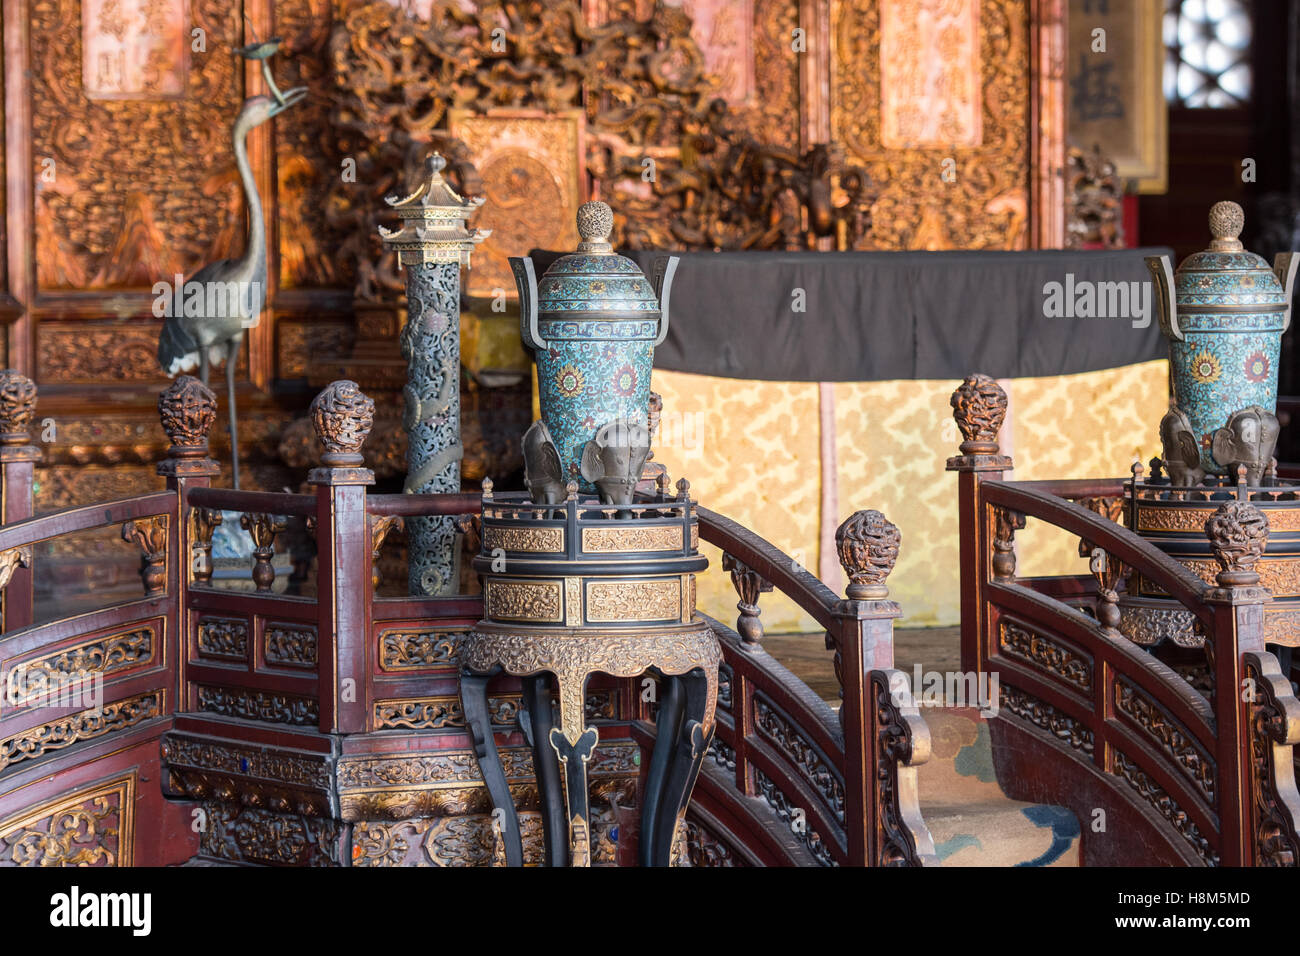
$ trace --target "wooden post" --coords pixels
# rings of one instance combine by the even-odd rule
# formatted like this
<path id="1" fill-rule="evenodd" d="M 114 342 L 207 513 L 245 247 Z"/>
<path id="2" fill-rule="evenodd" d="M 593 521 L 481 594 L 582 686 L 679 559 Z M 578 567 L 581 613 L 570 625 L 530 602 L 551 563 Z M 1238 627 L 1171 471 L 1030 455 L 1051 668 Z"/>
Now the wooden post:
<path id="1" fill-rule="evenodd" d="M 1251 712 L 1258 690 L 1246 684 L 1246 654 L 1263 654 L 1263 605 L 1272 600 L 1269 590 L 1259 586 L 1260 577 L 1254 569 L 1267 544 L 1268 526 L 1267 516 L 1248 501 L 1225 502 L 1206 522 L 1205 531 L 1221 569 L 1216 578 L 1217 587 L 1206 592 L 1205 602 L 1214 606 L 1214 632 L 1206 638 L 1212 645 L 1215 678 L 1213 701 L 1215 717 L 1220 833 L 1219 857 L 1221 866 L 1254 866 L 1257 839 L 1253 787 L 1252 728 Z"/>
<path id="2" fill-rule="evenodd" d="M 315 432 L 325 451 L 321 459 L 323 467 L 311 470 L 308 481 L 317 486 L 319 699 L 321 732 L 330 733 L 361 733 L 367 728 L 366 699 L 372 570 L 372 543 L 368 528 L 365 488 L 374 483 L 373 471 L 364 468 L 360 450 L 373 425 L 374 403 L 350 380 L 333 382 L 315 398 L 311 408 Z"/>
<path id="3" fill-rule="evenodd" d="M 29 427 L 35 413 L 37 388 L 30 378 L 11 369 L 0 371 L 0 525 L 12 524 L 32 517 L 34 513 L 33 492 L 34 464 L 40 457 L 40 450 L 31 444 Z M 6 633 L 31 625 L 33 610 L 33 580 L 30 549 L 18 549 L 22 554 L 0 555 L 0 575 L 10 573 L 8 584 L 3 590 L 0 633 Z"/>
<path id="4" fill-rule="evenodd" d="M 983 480 L 1001 480 L 1004 472 L 1012 469 L 1012 459 L 999 454 L 998 434 L 1007 411 L 1007 395 L 999 384 L 986 375 L 974 374 L 965 379 L 950 398 L 954 419 L 964 439 L 959 447 L 961 454 L 947 460 L 946 470 L 958 472 L 961 661 L 963 670 L 972 673 L 984 672 L 987 658 L 986 616 L 983 591 L 988 571 L 987 558 L 990 546 L 989 522 L 981 507 L 980 485 Z"/>
<path id="5" fill-rule="evenodd" d="M 216 416 L 217 400 L 215 394 L 197 378 L 188 375 L 179 377 L 160 394 L 157 404 L 161 426 L 171 443 L 167 456 L 157 467 L 157 473 L 165 478 L 166 488 L 176 494 L 177 500 L 166 534 L 166 553 L 173 557 L 167 562 L 165 587 L 172 600 L 168 622 L 174 646 L 182 649 L 177 656 L 177 701 L 188 707 L 187 682 L 187 637 L 190 629 L 189 588 L 194 581 L 204 582 L 211 576 L 210 546 L 212 534 L 221 519 L 220 513 L 190 508 L 187 494 L 191 488 L 208 487 L 220 470 L 218 463 L 209 457 L 208 435 Z"/>

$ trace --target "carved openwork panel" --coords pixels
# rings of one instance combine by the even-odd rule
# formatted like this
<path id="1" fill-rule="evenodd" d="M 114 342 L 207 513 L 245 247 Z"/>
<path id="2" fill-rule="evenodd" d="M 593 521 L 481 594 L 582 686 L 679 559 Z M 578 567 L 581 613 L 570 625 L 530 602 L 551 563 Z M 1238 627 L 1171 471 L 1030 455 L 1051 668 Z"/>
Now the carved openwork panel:
<path id="1" fill-rule="evenodd" d="M 1083 695 L 1091 694 L 1093 685 L 1093 661 L 1092 656 L 1062 639 L 1045 635 L 1013 620 L 1001 619 L 999 623 L 999 653 L 1030 667 L 1047 677 Z"/>
<path id="2" fill-rule="evenodd" d="M 86 710 L 40 724 L 0 740 L 0 771 L 20 762 L 38 758 L 80 742 L 124 730 L 162 714 L 164 691 L 158 690 L 103 705 L 100 709 Z"/>
<path id="3" fill-rule="evenodd" d="M 452 667 L 456 664 L 459 645 L 466 632 L 453 630 L 424 630 L 397 628 L 382 631 L 379 636 L 380 668 L 385 671 L 397 671 L 441 667 Z"/>
<path id="4" fill-rule="evenodd" d="M 39 700 L 44 701 L 59 688 L 84 684 L 88 687 L 90 681 L 123 674 L 152 664 L 161 651 L 161 639 L 164 623 L 160 620 L 147 625 L 139 626 L 79 642 L 71 646 L 22 661 L 6 661 L 3 668 L 5 692 L 0 700 L 0 713 L 6 713 Z"/>
<path id="5" fill-rule="evenodd" d="M 794 768 L 820 797 L 828 810 L 842 826 L 844 822 L 845 795 L 842 777 L 833 764 L 795 725 L 785 713 L 757 690 L 754 695 L 754 725 L 759 735 L 772 743 L 791 763 Z"/>
<path id="6" fill-rule="evenodd" d="M 1125 781 L 1134 791 L 1157 811 L 1209 866 L 1218 866 L 1219 856 L 1207 838 L 1192 820 L 1184 809 L 1135 762 L 1117 749 L 1113 756 L 1113 768 L 1111 772 Z"/>
<path id="7" fill-rule="evenodd" d="M 132 866 L 134 852 L 134 818 L 137 778 L 133 772 L 116 779 L 67 794 L 0 823 L 0 865 L 97 867 Z"/>
<path id="8" fill-rule="evenodd" d="M 1216 762 L 1185 726 L 1149 695 L 1121 675 L 1114 682 L 1114 697 L 1116 709 L 1131 720 L 1160 752 L 1184 773 L 1210 807 L 1217 806 L 1216 781 Z"/>

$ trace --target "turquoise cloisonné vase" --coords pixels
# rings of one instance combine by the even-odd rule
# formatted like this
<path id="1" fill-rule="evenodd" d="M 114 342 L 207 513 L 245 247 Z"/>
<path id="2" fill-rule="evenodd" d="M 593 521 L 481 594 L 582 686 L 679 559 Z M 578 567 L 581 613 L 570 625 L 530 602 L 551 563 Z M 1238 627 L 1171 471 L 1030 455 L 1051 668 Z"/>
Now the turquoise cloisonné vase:
<path id="1" fill-rule="evenodd" d="M 1214 204 L 1208 217 L 1213 240 L 1207 249 L 1187 257 L 1173 274 L 1168 256 L 1149 257 L 1145 260 L 1156 284 L 1161 328 L 1168 340 L 1175 402 L 1186 415 L 1199 442 L 1201 467 L 1208 473 L 1224 474 L 1227 469 L 1213 458 L 1211 447 L 1214 432 L 1225 426 L 1233 413 L 1254 404 L 1276 413 L 1279 350 L 1281 338 L 1290 321 L 1290 297 L 1298 258 L 1291 253 L 1279 253 L 1271 270 L 1263 258 L 1244 249 L 1239 237 L 1245 222 L 1241 207 L 1231 201 Z"/>
<path id="2" fill-rule="evenodd" d="M 531 258 L 510 258 L 520 295 L 522 339 L 535 354 L 541 415 L 559 454 L 564 474 L 588 494 L 596 489 L 581 477 L 579 469 L 583 448 L 601 426 L 620 417 L 647 424 L 654 348 L 665 339 L 669 323 L 668 300 L 677 257 L 665 257 L 655 262 L 653 286 L 633 261 L 614 252 L 608 240 L 613 226 L 612 210 L 604 202 L 589 202 L 578 208 L 577 223 L 581 241 L 576 252 L 557 259 L 538 282 Z"/>

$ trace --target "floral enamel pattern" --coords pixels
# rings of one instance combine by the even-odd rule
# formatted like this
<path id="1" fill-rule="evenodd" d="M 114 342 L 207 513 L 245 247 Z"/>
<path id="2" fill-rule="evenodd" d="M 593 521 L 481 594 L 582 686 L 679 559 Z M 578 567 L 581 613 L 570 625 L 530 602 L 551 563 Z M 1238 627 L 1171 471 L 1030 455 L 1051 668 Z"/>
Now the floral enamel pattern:
<path id="1" fill-rule="evenodd" d="M 1267 357 L 1263 352 L 1257 351 L 1247 357 L 1244 371 L 1248 380 L 1257 383 L 1266 382 L 1271 367 Z"/>
<path id="2" fill-rule="evenodd" d="M 1227 470 L 1214 459 L 1211 448 L 1213 432 L 1223 427 L 1234 412 L 1254 404 L 1275 411 L 1277 398 L 1277 362 L 1288 305 L 1279 280 L 1261 257 L 1247 251 L 1218 251 L 1212 249 L 1190 255 L 1178 268 L 1174 283 L 1178 327 L 1183 338 L 1170 340 L 1170 360 L 1176 403 L 1185 412 L 1194 433 L 1200 437 L 1202 469 L 1220 475 Z"/>
<path id="3" fill-rule="evenodd" d="M 1192 359 L 1191 368 L 1191 375 L 1196 382 L 1206 384 L 1217 381 L 1221 374 L 1221 365 L 1218 359 L 1208 350 L 1202 350 Z"/>
<path id="4" fill-rule="evenodd" d="M 538 329 L 548 348 L 537 352 L 539 399 L 542 416 L 556 445 L 564 472 L 589 494 L 595 488 L 580 477 L 579 463 L 583 447 L 600 426 L 621 417 L 647 421 L 654 344 L 660 325 L 659 303 L 649 282 L 633 261 L 618 255 L 573 254 L 557 260 L 538 282 Z"/>

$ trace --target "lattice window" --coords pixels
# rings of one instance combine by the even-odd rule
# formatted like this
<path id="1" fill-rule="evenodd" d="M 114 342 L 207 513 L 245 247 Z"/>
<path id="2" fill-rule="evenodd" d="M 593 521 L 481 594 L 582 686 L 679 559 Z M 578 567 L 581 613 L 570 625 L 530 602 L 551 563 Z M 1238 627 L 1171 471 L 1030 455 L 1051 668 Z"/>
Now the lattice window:
<path id="1" fill-rule="evenodd" d="M 1167 101 L 1175 105 L 1197 108 L 1223 108 L 1243 105 L 1250 100 L 1252 78 L 1249 57 L 1251 38 L 1250 0 L 1166 0 L 1163 30 L 1166 58 L 1164 72 L 1164 90 Z"/>

